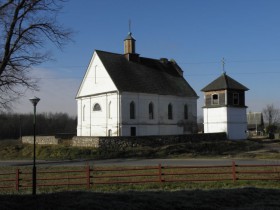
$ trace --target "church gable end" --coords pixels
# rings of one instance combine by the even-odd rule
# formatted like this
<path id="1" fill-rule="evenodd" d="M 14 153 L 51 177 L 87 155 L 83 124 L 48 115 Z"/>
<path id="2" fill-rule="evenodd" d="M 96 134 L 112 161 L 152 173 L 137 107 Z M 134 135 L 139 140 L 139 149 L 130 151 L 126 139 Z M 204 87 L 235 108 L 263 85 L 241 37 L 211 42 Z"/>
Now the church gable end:
<path id="1" fill-rule="evenodd" d="M 116 91 L 117 89 L 115 85 L 107 71 L 104 66 L 97 53 L 95 52 L 91 60 L 84 77 L 77 94 L 76 98 L 80 98 L 82 97 L 89 96 L 102 93 Z"/>

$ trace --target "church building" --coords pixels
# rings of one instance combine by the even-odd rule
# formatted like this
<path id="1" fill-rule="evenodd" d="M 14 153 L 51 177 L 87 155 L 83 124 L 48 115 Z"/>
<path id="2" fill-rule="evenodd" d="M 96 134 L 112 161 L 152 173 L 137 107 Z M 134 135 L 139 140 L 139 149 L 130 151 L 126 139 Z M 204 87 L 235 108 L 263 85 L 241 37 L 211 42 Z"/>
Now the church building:
<path id="1" fill-rule="evenodd" d="M 130 32 L 124 41 L 124 53 L 121 54 L 96 50 L 93 54 L 76 96 L 78 117 L 77 136 L 136 136 L 159 135 L 174 135 L 192 133 L 195 128 L 197 117 L 197 101 L 198 97 L 196 93 L 183 76 L 183 71 L 174 60 L 169 60 L 165 58 L 157 59 L 141 57 L 136 52 L 136 41 Z"/>

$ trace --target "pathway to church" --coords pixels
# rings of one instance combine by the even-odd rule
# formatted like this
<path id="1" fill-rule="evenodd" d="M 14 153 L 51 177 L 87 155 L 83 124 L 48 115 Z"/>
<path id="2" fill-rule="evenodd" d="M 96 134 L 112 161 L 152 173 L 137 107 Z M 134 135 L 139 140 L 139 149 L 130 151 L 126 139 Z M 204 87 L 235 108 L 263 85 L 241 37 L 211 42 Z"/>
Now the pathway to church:
<path id="1" fill-rule="evenodd" d="M 196 165 L 200 166 L 209 165 L 231 165 L 233 160 L 237 164 L 270 164 L 279 163 L 279 160 L 274 160 L 248 159 L 227 159 L 119 159 L 97 160 L 80 160 L 58 161 L 50 161 L 38 160 L 36 163 L 37 166 L 79 166 L 88 164 L 95 166 L 154 166 L 159 164 L 166 165 L 178 165 L 176 166 L 184 165 L 188 165 L 192 166 Z M 18 160 L 12 161 L 0 161 L 0 166 L 32 166 L 33 162 L 29 160 Z"/>

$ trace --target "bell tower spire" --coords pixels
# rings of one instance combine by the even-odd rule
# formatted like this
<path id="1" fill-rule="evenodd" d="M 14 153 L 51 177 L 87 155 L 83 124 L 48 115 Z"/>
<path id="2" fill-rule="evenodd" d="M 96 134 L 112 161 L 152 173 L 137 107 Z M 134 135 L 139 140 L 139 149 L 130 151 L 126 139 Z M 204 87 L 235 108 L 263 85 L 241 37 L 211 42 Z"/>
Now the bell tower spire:
<path id="1" fill-rule="evenodd" d="M 136 40 L 133 38 L 131 30 L 131 21 L 129 18 L 129 31 L 127 36 L 124 41 L 124 54 L 129 54 L 127 53 L 134 54 L 135 52 L 135 44 Z"/>
<path id="2" fill-rule="evenodd" d="M 136 41 L 132 35 L 131 28 L 131 22 L 129 19 L 129 31 L 127 36 L 124 40 L 124 54 L 126 58 L 130 61 L 137 61 L 139 57 L 139 54 L 136 53 L 136 49 L 135 44 Z"/>
<path id="3" fill-rule="evenodd" d="M 223 57 L 221 61 L 222 63 L 222 68 L 223 74 L 226 74 L 225 67 L 225 58 Z"/>
<path id="4" fill-rule="evenodd" d="M 124 41 L 124 54 L 129 54 L 127 53 L 134 54 L 135 54 L 135 44 L 136 40 L 133 37 L 131 32 L 130 31 Z"/>

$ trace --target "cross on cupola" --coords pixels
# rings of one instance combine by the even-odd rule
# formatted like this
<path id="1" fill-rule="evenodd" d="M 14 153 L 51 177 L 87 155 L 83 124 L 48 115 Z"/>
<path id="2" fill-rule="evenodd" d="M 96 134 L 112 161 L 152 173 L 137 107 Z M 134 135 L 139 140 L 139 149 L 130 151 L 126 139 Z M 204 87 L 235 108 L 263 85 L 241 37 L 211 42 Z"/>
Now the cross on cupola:
<path id="1" fill-rule="evenodd" d="M 139 54 L 136 53 L 136 48 L 135 43 L 136 41 L 132 35 L 131 28 L 131 22 L 129 19 L 129 32 L 127 36 L 124 41 L 124 54 L 127 59 L 127 60 L 135 62 L 138 62 L 139 60 Z"/>
<path id="2" fill-rule="evenodd" d="M 221 63 L 222 61 L 222 69 L 223 73 L 227 73 L 225 71 L 225 58 L 222 58 Z"/>

